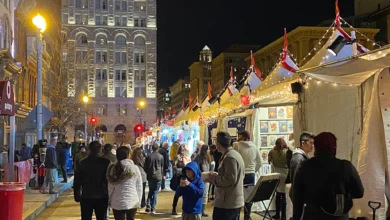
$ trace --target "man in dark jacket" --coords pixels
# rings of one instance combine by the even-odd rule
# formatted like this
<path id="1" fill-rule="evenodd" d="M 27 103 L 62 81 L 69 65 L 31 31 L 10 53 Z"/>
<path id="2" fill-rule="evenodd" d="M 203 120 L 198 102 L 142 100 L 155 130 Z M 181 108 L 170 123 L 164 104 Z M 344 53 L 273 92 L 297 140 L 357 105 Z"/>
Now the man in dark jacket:
<path id="1" fill-rule="evenodd" d="M 312 134 L 307 132 L 303 132 L 300 136 L 300 143 L 299 145 L 293 152 L 291 160 L 287 159 L 290 160 L 289 179 L 291 182 L 293 185 L 293 183 L 295 172 L 299 164 L 309 158 L 309 153 L 313 152 L 314 146 L 314 135 Z M 291 199 L 292 200 L 293 193 L 290 189 L 289 195 Z M 292 185 L 291 189 L 294 187 Z"/>
<path id="2" fill-rule="evenodd" d="M 169 170 L 169 154 L 168 150 L 169 146 L 167 142 L 164 142 L 159 150 L 159 153 L 163 156 L 164 160 L 164 174 L 162 175 L 166 176 Z M 164 190 L 165 188 L 165 179 L 163 178 L 162 180 L 161 189 Z"/>
<path id="3" fill-rule="evenodd" d="M 104 152 L 103 157 L 110 160 L 112 164 L 113 163 L 116 163 L 117 161 L 116 154 L 115 156 L 112 152 L 113 146 L 110 144 L 105 144 L 104 147 Z"/>
<path id="4" fill-rule="evenodd" d="M 147 174 L 147 178 L 148 182 L 149 190 L 147 201 L 147 206 L 145 211 L 155 213 L 155 209 L 157 202 L 158 193 L 160 189 L 161 185 L 162 179 L 165 178 L 164 173 L 164 159 L 162 155 L 158 152 L 159 147 L 155 142 L 152 147 L 153 153 L 149 154 L 146 159 L 145 164 L 145 170 Z"/>
<path id="5" fill-rule="evenodd" d="M 41 193 L 45 194 L 47 193 L 46 188 L 49 187 L 49 193 L 52 194 L 57 194 L 57 193 L 54 189 L 54 181 L 55 183 L 54 175 L 58 165 L 57 160 L 56 150 L 55 147 L 57 144 L 57 139 L 53 138 L 51 139 L 50 140 L 50 144 L 47 145 L 46 150 L 44 165 L 45 165 L 46 173 L 42 187 L 40 191 Z"/>
<path id="6" fill-rule="evenodd" d="M 362 198 L 364 193 L 363 186 L 355 167 L 349 161 L 337 159 L 336 156 L 337 140 L 334 134 L 328 132 L 324 132 L 314 137 L 315 152 L 315 156 L 308 160 L 304 161 L 299 165 L 295 175 L 293 187 L 293 216 L 294 220 L 301 220 L 303 214 L 303 220 L 309 220 L 313 219 L 320 220 L 348 220 L 348 212 L 352 205 L 352 199 Z M 341 199 L 335 197 L 336 194 L 342 195 Z M 348 209 L 340 208 L 341 206 L 349 207 Z M 331 213 L 332 215 L 326 214 Z M 304 209 L 304 204 L 306 205 Z"/>
<path id="7" fill-rule="evenodd" d="M 85 219 L 87 220 L 92 219 L 92 214 L 95 210 L 96 220 L 105 220 L 108 206 L 108 195 L 107 184 L 106 171 L 111 161 L 98 155 L 101 153 L 101 144 L 97 141 L 93 141 L 89 146 L 89 153 L 88 157 L 80 161 L 79 165 L 75 173 L 74 186 L 74 198 L 76 202 L 80 202 L 81 210 L 81 216 L 83 220 Z"/>
<path id="8" fill-rule="evenodd" d="M 31 159 L 32 157 L 32 149 L 29 147 L 24 143 L 23 142 L 22 147 L 20 153 L 20 159 L 21 161 L 25 161 Z"/>
<path id="9" fill-rule="evenodd" d="M 60 166 L 63 178 L 63 183 L 67 183 L 67 163 L 69 159 L 69 148 L 67 143 L 65 142 L 59 142 L 56 147 L 56 149 L 58 157 L 58 165 Z"/>

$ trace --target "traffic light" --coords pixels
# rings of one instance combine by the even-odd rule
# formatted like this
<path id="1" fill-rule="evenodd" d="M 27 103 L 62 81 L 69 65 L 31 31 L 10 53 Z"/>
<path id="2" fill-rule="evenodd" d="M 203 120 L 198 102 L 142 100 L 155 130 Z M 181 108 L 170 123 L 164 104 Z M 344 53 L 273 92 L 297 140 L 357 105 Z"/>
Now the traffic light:
<path id="1" fill-rule="evenodd" d="M 94 126 L 95 124 L 96 126 L 97 121 L 96 117 L 92 116 L 90 119 L 90 124 Z"/>
<path id="2" fill-rule="evenodd" d="M 135 124 L 134 131 L 135 132 L 139 133 L 144 131 L 144 128 L 142 124 L 137 124 L 136 126 Z"/>

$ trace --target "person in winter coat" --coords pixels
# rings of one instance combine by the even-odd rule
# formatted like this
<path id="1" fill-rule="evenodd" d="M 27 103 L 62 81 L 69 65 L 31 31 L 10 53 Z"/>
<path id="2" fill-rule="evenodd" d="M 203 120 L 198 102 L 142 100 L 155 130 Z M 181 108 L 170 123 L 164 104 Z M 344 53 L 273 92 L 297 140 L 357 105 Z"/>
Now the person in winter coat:
<path id="1" fill-rule="evenodd" d="M 87 158 L 81 160 L 76 172 L 75 171 L 74 186 L 74 198 L 76 202 L 80 202 L 81 210 L 81 219 L 92 219 L 93 212 L 95 212 L 96 218 L 98 220 L 106 220 L 106 216 L 108 207 L 108 202 L 107 179 L 106 175 L 108 166 L 111 162 L 107 159 L 100 156 L 101 150 L 101 144 L 97 141 L 92 141 L 89 146 L 89 154 Z"/>
<path id="2" fill-rule="evenodd" d="M 202 141 L 198 141 L 196 146 L 198 147 L 196 149 L 191 156 L 191 161 L 194 161 L 196 157 L 200 152 L 201 148 L 205 143 Z"/>
<path id="3" fill-rule="evenodd" d="M 286 207 L 287 205 L 286 200 L 286 196 L 285 191 L 287 175 L 288 175 L 287 156 L 288 152 L 292 152 L 288 148 L 286 143 L 283 138 L 278 138 L 275 143 L 275 147 L 269 152 L 268 159 L 269 163 L 273 165 L 272 166 L 273 172 L 280 174 L 280 181 L 276 193 L 275 201 L 276 207 L 276 213 L 273 217 L 273 219 L 277 219 L 286 220 Z"/>
<path id="4" fill-rule="evenodd" d="M 80 151 L 76 154 L 74 162 L 74 171 L 76 172 L 79 165 L 80 161 L 88 156 L 85 145 L 81 145 Z"/>
<path id="5" fill-rule="evenodd" d="M 67 163 L 69 159 L 70 155 L 68 144 L 65 142 L 62 141 L 58 143 L 56 147 L 56 151 L 58 156 L 58 165 L 61 169 L 61 174 L 62 172 L 63 179 L 62 183 L 67 183 Z"/>
<path id="6" fill-rule="evenodd" d="M 130 158 L 130 148 L 121 146 L 117 150 L 117 162 L 110 164 L 107 170 L 108 190 L 109 199 L 109 203 L 113 211 L 115 220 L 134 220 L 136 214 L 137 208 L 141 206 L 142 192 L 142 177 L 139 169 Z"/>
<path id="7" fill-rule="evenodd" d="M 155 142 L 152 147 L 153 151 L 153 153 L 149 154 L 146 159 L 145 164 L 145 170 L 147 174 L 147 178 L 148 182 L 149 190 L 147 201 L 147 206 L 145 210 L 146 212 L 150 212 L 154 214 L 156 212 L 155 208 L 156 208 L 158 194 L 161 186 L 162 179 L 165 178 L 164 173 L 164 160 L 163 156 L 159 153 L 158 152 L 159 147 Z"/>
<path id="8" fill-rule="evenodd" d="M 308 132 L 303 132 L 300 136 L 300 145 L 293 152 L 292 158 L 291 158 L 290 162 L 289 179 L 292 184 L 291 189 L 293 188 L 293 185 L 295 173 L 297 168 L 300 163 L 310 158 L 309 153 L 313 152 L 314 146 L 314 135 Z M 289 195 L 292 201 L 293 201 L 293 190 L 290 190 Z"/>
<path id="9" fill-rule="evenodd" d="M 145 190 L 147 181 L 147 177 L 146 173 L 144 169 L 145 159 L 142 154 L 142 149 L 139 147 L 137 147 L 133 150 L 131 159 L 133 160 L 134 164 L 138 166 L 139 169 L 141 174 L 143 187 L 142 188 L 142 195 L 141 204 L 141 208 L 144 208 L 146 205 L 145 194 Z"/>
<path id="10" fill-rule="evenodd" d="M 244 162 L 245 166 L 245 172 L 244 185 L 255 185 L 255 173 L 260 169 L 261 165 L 261 157 L 260 152 L 258 148 L 254 143 L 250 141 L 250 135 L 248 131 L 243 130 L 243 131 L 238 132 L 238 142 L 234 143 L 233 149 L 237 151 L 241 156 Z M 244 211 L 244 220 L 249 220 L 251 211 L 252 203 L 246 203 Z"/>
<path id="11" fill-rule="evenodd" d="M 220 164 L 220 160 L 222 156 L 222 153 L 217 150 L 216 145 L 211 145 L 210 149 L 211 149 L 210 155 L 211 154 L 215 163 L 214 170 L 212 171 L 218 172 L 218 169 Z M 214 200 L 215 185 L 211 184 L 211 193 L 210 200 Z"/>
<path id="12" fill-rule="evenodd" d="M 54 189 L 54 181 L 55 183 L 54 174 L 58 165 L 56 152 L 55 147 L 57 144 L 57 139 L 53 138 L 51 139 L 50 140 L 50 144 L 47 145 L 44 163 L 46 171 L 46 176 L 45 174 L 44 182 L 40 191 L 41 193 L 46 194 L 47 192 L 45 187 L 49 187 L 49 193 L 52 194 L 57 194 L 57 193 Z"/>
<path id="13" fill-rule="evenodd" d="M 104 147 L 104 152 L 102 157 L 110 160 L 112 164 L 117 162 L 117 157 L 112 152 L 113 146 L 110 144 L 105 144 Z"/>
<path id="14" fill-rule="evenodd" d="M 201 175 L 199 171 L 199 165 L 195 162 L 189 162 L 183 170 L 185 174 L 185 177 L 181 179 L 180 183 L 180 187 L 176 191 L 175 195 L 179 196 L 183 196 L 183 202 L 182 207 L 183 211 L 182 216 L 182 220 L 200 220 L 202 216 L 202 197 L 205 190 L 204 187 L 204 183 L 201 178 Z"/>
<path id="15" fill-rule="evenodd" d="M 223 155 L 220 162 L 220 166 L 217 173 L 211 172 L 203 181 L 216 185 L 216 196 L 214 201 L 213 220 L 232 219 L 233 220 L 239 219 L 240 211 L 244 204 L 244 182 L 245 171 L 244 173 L 245 165 L 243 159 L 239 153 L 230 146 L 230 135 L 226 132 L 217 132 L 217 148 Z"/>
<path id="16" fill-rule="evenodd" d="M 172 165 L 173 163 L 173 162 L 178 153 L 180 145 L 180 141 L 179 140 L 175 141 L 171 146 L 170 149 L 169 153 L 170 151 L 170 159 Z"/>
<path id="17" fill-rule="evenodd" d="M 163 156 L 164 160 L 164 176 L 167 176 L 169 169 L 169 154 L 168 150 L 169 146 L 167 142 L 164 142 L 159 150 L 159 153 Z M 161 190 L 165 190 L 165 179 L 163 179 L 162 182 L 161 186 Z"/>
<path id="18" fill-rule="evenodd" d="M 32 157 L 32 149 L 29 147 L 24 143 L 23 142 L 22 147 L 20 151 L 20 159 L 21 161 L 25 161 L 31 159 Z"/>
<path id="19" fill-rule="evenodd" d="M 202 173 L 205 172 L 207 173 L 211 171 L 210 169 L 210 165 L 211 161 L 210 157 L 208 153 L 208 145 L 202 145 L 202 146 L 199 153 L 198 154 L 195 158 L 194 163 L 195 161 L 198 165 Z M 207 206 L 208 197 L 208 193 L 209 183 L 205 183 L 204 192 L 202 200 L 203 207 L 202 208 L 202 216 L 204 217 L 208 217 L 208 216 L 205 212 L 206 204 Z"/>
<path id="20" fill-rule="evenodd" d="M 364 189 L 358 173 L 356 169 L 349 161 L 337 159 L 336 157 L 337 140 L 334 134 L 327 132 L 322 132 L 314 138 L 315 153 L 314 157 L 302 162 L 298 167 L 294 177 L 293 188 L 293 219 L 296 220 L 348 220 L 348 213 L 353 205 L 352 199 L 362 198 L 364 193 Z"/>

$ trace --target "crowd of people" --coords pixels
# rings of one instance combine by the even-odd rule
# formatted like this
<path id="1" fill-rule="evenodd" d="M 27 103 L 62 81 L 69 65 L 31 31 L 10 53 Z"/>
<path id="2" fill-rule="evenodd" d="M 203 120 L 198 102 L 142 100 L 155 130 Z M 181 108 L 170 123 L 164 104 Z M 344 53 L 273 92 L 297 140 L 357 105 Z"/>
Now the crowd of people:
<path id="1" fill-rule="evenodd" d="M 242 207 L 244 211 L 244 220 L 251 220 L 251 202 L 245 201 L 244 189 L 256 183 L 256 175 L 262 164 L 259 148 L 251 141 L 249 132 L 243 131 L 237 133 L 237 140 L 233 141 L 227 132 L 217 132 L 216 144 L 209 146 L 201 141 L 197 143 L 195 152 L 190 155 L 188 145 L 175 141 L 170 147 L 168 143 L 159 144 L 158 140 L 143 146 L 142 144 L 119 146 L 107 144 L 103 146 L 97 141 L 92 142 L 87 146 L 81 145 L 74 157 L 74 200 L 80 202 L 82 219 L 87 220 L 91 219 L 94 211 L 97 220 L 107 220 L 111 209 L 116 220 L 134 219 L 138 209 L 145 209 L 145 213 L 156 213 L 159 190 L 166 190 L 165 180 L 170 176 L 170 188 L 175 191 L 172 203 L 172 215 L 177 215 L 178 200 L 182 197 L 182 220 L 197 220 L 207 216 L 206 207 L 208 202 L 213 201 L 212 219 L 239 220 Z M 280 182 L 277 188 L 275 197 L 276 213 L 272 218 L 286 220 L 287 199 L 291 199 L 293 206 L 293 220 L 307 219 L 348 220 L 348 212 L 353 206 L 352 199 L 363 197 L 364 190 L 359 176 L 354 166 L 349 161 L 336 159 L 337 139 L 332 133 L 324 132 L 316 136 L 304 131 L 299 137 L 299 144 L 295 147 L 281 138 L 277 139 L 274 148 L 268 153 L 268 161 L 272 167 L 272 172 L 280 173 Z M 57 139 L 51 139 L 46 150 L 46 176 L 41 192 L 45 193 L 48 186 L 50 194 L 54 192 L 53 181 L 55 169 L 64 167 L 63 162 L 57 161 L 56 154 Z M 291 184 L 291 189 L 286 196 L 286 184 Z M 145 190 L 147 185 L 149 189 L 146 199 Z"/>

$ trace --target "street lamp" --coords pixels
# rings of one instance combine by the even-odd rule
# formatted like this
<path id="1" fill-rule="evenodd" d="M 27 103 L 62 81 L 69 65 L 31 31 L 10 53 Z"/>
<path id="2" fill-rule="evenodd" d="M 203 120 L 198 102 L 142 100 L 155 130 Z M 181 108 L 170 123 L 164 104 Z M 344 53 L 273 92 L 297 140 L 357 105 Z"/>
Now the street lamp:
<path id="1" fill-rule="evenodd" d="M 146 104 L 145 101 L 141 100 L 139 102 L 139 106 L 140 108 L 144 108 Z"/>
<path id="2" fill-rule="evenodd" d="M 87 133 L 88 121 L 87 108 L 87 104 L 89 100 L 89 97 L 88 96 L 84 96 L 83 99 L 83 101 L 85 105 L 85 124 L 84 129 L 85 127 L 84 132 L 84 141 L 86 147 L 87 145 Z"/>
<path id="3" fill-rule="evenodd" d="M 38 13 L 32 20 L 33 24 L 36 26 L 37 30 L 36 34 L 37 52 L 37 97 L 38 101 L 37 106 L 37 136 L 38 140 L 42 140 L 43 134 L 43 129 L 42 131 L 43 126 L 42 119 L 42 49 L 43 51 L 42 44 L 42 35 L 46 28 L 46 22 L 44 18 Z"/>

